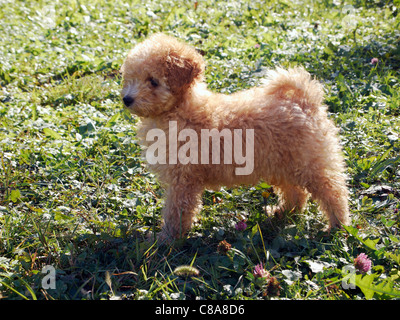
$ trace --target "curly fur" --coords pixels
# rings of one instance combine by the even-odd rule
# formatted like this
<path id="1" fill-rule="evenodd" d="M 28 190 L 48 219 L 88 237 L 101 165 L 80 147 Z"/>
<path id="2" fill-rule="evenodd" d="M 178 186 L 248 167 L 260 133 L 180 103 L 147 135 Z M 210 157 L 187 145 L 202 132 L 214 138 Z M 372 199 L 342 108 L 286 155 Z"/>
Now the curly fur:
<path id="1" fill-rule="evenodd" d="M 166 189 L 166 201 L 162 211 L 164 223 L 160 238 L 165 241 L 183 236 L 189 231 L 194 217 L 201 208 L 201 196 L 204 189 L 217 189 L 223 186 L 231 186 L 255 184 L 262 180 L 272 184 L 280 198 L 280 211 L 303 210 L 310 195 L 317 201 L 328 219 L 330 228 L 349 224 L 348 191 L 346 184 L 345 167 L 338 138 L 338 130 L 327 116 L 327 111 L 323 103 L 323 86 L 302 68 L 271 70 L 261 86 L 228 95 L 211 92 L 206 87 L 204 80 L 205 63 L 201 55 L 193 48 L 171 37 L 161 34 L 155 34 L 130 51 L 121 69 L 124 81 L 121 94 L 128 109 L 141 118 L 138 135 L 144 148 L 149 146 L 146 136 L 150 129 L 159 128 L 169 136 L 169 121 L 176 121 L 178 132 L 187 128 L 194 130 L 200 135 L 200 129 L 254 129 L 254 171 L 248 175 L 235 175 L 235 169 L 238 165 L 235 161 L 231 164 L 192 164 L 170 163 L 167 153 L 167 164 L 149 164 L 149 169 L 155 173 Z M 224 146 L 221 140 L 221 159 L 224 159 Z M 178 140 L 178 147 L 186 142 Z M 167 151 L 170 144 L 167 138 Z"/>

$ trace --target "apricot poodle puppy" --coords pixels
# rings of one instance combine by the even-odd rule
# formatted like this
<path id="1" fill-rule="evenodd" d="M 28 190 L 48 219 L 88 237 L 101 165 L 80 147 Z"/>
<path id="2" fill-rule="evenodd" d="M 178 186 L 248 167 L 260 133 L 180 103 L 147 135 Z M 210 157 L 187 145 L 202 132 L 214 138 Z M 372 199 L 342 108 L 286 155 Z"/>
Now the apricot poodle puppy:
<path id="1" fill-rule="evenodd" d="M 223 186 L 253 185 L 262 180 L 272 185 L 279 196 L 279 210 L 286 213 L 296 210 L 303 210 L 310 195 L 319 205 L 329 222 L 329 228 L 349 224 L 348 191 L 346 184 L 345 167 L 338 136 L 338 130 L 327 116 L 327 108 L 323 104 L 323 86 L 302 68 L 270 70 L 261 86 L 228 95 L 215 93 L 208 90 L 204 81 L 205 61 L 194 48 L 163 34 L 155 34 L 133 48 L 128 54 L 122 66 L 123 86 L 121 94 L 125 106 L 140 118 L 138 134 L 150 170 L 155 173 L 166 190 L 166 199 L 162 212 L 164 223 L 159 237 L 160 241 L 170 241 L 183 236 L 189 231 L 195 215 L 201 209 L 203 189 L 217 190 Z"/>

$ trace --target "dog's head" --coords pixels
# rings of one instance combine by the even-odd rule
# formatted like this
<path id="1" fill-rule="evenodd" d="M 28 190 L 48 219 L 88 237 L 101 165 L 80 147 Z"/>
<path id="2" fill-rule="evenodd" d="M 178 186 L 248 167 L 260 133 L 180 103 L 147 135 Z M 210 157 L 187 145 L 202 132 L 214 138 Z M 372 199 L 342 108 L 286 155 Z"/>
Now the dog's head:
<path id="1" fill-rule="evenodd" d="M 202 81 L 204 72 L 205 64 L 203 58 L 195 49 L 180 42 L 174 38 L 161 34 L 156 34 L 139 44 L 130 51 L 121 68 L 123 79 L 123 88 L 121 94 L 124 104 L 131 112 L 143 117 L 155 117 L 170 110 L 178 105 L 186 92 L 196 81 Z"/>

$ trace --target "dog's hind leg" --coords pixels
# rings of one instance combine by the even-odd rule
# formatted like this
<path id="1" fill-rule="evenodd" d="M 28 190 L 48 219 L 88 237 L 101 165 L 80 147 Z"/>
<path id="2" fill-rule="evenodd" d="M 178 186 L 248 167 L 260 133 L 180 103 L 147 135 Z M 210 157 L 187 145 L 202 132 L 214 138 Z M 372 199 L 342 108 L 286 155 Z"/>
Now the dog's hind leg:
<path id="1" fill-rule="evenodd" d="M 308 191 L 312 194 L 313 199 L 319 203 L 321 209 L 325 214 L 329 221 L 329 228 L 336 227 L 341 227 L 342 224 L 349 225 L 350 219 L 348 204 L 348 191 L 344 177 L 340 174 L 332 174 L 330 175 L 324 175 L 318 177 L 314 176 L 313 183 L 307 187 Z"/>

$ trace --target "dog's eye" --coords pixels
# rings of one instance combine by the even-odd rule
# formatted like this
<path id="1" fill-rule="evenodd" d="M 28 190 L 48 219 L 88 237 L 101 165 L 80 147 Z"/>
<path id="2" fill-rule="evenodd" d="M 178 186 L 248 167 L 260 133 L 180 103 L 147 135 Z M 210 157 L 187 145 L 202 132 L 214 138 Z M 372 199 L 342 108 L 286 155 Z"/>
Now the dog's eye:
<path id="1" fill-rule="evenodd" d="M 155 88 L 158 87 L 159 83 L 154 78 L 150 78 L 149 80 L 151 85 Z"/>

